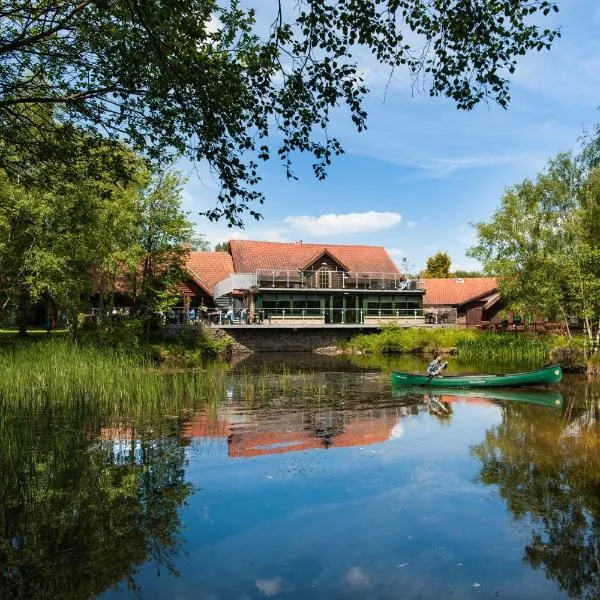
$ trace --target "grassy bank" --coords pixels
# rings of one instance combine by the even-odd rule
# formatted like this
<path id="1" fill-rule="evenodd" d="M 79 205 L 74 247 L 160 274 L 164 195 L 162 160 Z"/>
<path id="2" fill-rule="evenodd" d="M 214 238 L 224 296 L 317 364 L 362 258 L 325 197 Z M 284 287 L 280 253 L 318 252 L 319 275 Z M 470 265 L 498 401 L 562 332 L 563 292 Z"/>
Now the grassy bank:
<path id="1" fill-rule="evenodd" d="M 207 330 L 182 330 L 175 334 L 159 331 L 146 336 L 137 322 L 131 321 L 109 329 L 99 330 L 95 328 L 82 328 L 77 334 L 77 345 L 91 351 L 95 348 L 105 348 L 111 350 L 121 350 L 126 355 L 165 366 L 188 368 L 193 367 L 201 367 L 208 359 L 227 356 L 230 342 L 227 337 L 216 338 Z M 15 329 L 0 329 L 0 349 L 40 345 L 59 340 L 67 341 L 70 333 L 66 330 L 50 331 L 30 330 L 24 338 L 19 337 Z"/>
<path id="2" fill-rule="evenodd" d="M 311 372 L 292 372 L 287 368 L 265 369 L 258 373 L 241 371 L 236 373 L 230 373 L 230 364 L 223 361 L 205 361 L 201 368 L 185 369 L 158 368 L 156 362 L 143 352 L 89 345 L 73 345 L 66 338 L 38 343 L 18 343 L 0 348 L 0 406 L 26 406 L 43 410 L 45 406 L 74 405 L 96 410 L 100 414 L 121 415 L 129 421 L 136 416 L 158 414 L 176 414 L 182 410 L 206 405 L 215 407 L 228 398 L 236 397 L 251 405 L 275 398 L 282 405 L 300 398 L 319 401 L 327 397 L 327 388 L 322 378 Z M 338 392 L 343 395 L 346 391 L 342 380 Z"/>
<path id="3" fill-rule="evenodd" d="M 545 361 L 556 358 L 558 363 L 569 360 L 576 363 L 581 362 L 581 355 L 577 351 L 560 353 L 560 349 L 572 349 L 565 337 L 551 334 L 495 333 L 456 329 L 409 329 L 386 325 L 379 334 L 360 335 L 352 339 L 344 348 L 347 352 L 357 354 L 414 353 L 431 353 L 439 351 L 458 355 L 461 359 L 476 360 L 484 357 L 506 360 Z M 573 365 L 581 368 L 581 363 Z"/>
<path id="4" fill-rule="evenodd" d="M 224 366 L 218 363 L 208 365 L 192 373 L 165 373 L 157 370 L 154 361 L 141 351 L 128 351 L 90 345 L 74 345 L 65 340 L 51 340 L 45 343 L 22 343 L 3 348 L 0 352 L 0 401 L 6 401 L 44 404 L 72 400 L 81 400 L 118 405 L 122 402 L 147 405 L 158 402 L 168 401 L 172 407 L 189 397 L 203 398 L 208 401 L 222 398 Z"/>

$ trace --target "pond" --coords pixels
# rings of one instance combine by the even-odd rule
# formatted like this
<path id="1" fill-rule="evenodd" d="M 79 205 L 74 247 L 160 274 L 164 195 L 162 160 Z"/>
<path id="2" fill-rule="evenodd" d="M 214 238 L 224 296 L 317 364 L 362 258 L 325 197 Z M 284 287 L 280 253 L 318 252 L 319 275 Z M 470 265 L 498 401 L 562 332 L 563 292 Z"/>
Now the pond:
<path id="1" fill-rule="evenodd" d="M 600 387 L 578 376 L 566 376 L 562 388 L 546 392 L 426 394 L 391 388 L 391 368 L 422 370 L 426 362 L 420 357 L 346 359 L 284 354 L 251 358 L 218 370 L 217 403 L 190 396 L 172 406 L 167 402 L 143 406 L 121 400 L 99 404 L 80 398 L 50 405 L 41 398 L 0 407 L 0 599 L 254 599 L 339 599 L 586 598 L 600 598 L 600 432 L 598 428 Z M 482 366 L 453 363 L 453 372 L 480 371 Z"/>

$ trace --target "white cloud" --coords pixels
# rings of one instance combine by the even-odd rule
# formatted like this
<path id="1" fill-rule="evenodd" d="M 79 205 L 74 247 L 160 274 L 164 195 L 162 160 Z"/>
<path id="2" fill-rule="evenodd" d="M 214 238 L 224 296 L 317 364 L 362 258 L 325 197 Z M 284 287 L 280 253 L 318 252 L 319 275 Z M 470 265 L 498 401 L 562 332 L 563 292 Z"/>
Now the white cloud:
<path id="1" fill-rule="evenodd" d="M 263 596 L 264 595 L 268 597 L 276 596 L 282 592 L 286 592 L 292 590 L 292 585 L 283 578 L 278 577 L 266 580 L 256 580 L 256 586 Z"/>
<path id="2" fill-rule="evenodd" d="M 406 254 L 404 250 L 399 248 L 393 247 L 391 248 L 386 248 L 387 252 L 390 256 L 395 256 L 402 257 L 406 256 Z"/>
<path id="3" fill-rule="evenodd" d="M 360 567 L 355 566 L 350 568 L 346 574 L 345 578 L 345 582 L 354 588 L 365 588 L 369 586 L 370 582 L 368 577 L 363 571 Z"/>
<path id="4" fill-rule="evenodd" d="M 402 221 L 401 214 L 394 212 L 386 212 L 369 211 L 361 213 L 336 214 L 332 213 L 319 216 L 289 216 L 284 219 L 284 223 L 297 230 L 304 232 L 313 237 L 324 235 L 331 236 L 376 231 L 393 227 Z"/>

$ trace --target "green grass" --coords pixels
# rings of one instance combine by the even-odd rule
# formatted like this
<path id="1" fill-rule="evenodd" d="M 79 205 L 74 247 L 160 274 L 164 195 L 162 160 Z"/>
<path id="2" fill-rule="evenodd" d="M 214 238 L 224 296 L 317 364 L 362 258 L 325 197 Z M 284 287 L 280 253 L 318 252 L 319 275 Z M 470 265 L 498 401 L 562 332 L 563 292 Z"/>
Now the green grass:
<path id="1" fill-rule="evenodd" d="M 293 372 L 286 368 L 230 374 L 230 364 L 222 361 L 206 361 L 192 369 L 157 363 L 140 349 L 128 350 L 91 345 L 74 345 L 65 339 L 51 339 L 43 343 L 17 343 L 0 348 L 0 406 L 26 406 L 30 408 L 63 405 L 93 408 L 103 414 L 122 415 L 127 421 L 133 416 L 160 414 L 180 414 L 182 410 L 193 409 L 207 405 L 215 408 L 233 394 L 250 406 L 266 400 L 282 403 L 293 402 L 299 398 L 321 400 L 325 394 L 323 379 L 310 372 Z"/>
<path id="2" fill-rule="evenodd" d="M 39 344 L 16 344 L 0 349 L 0 402 L 25 403 L 36 403 L 42 406 L 48 403 L 79 401 L 91 402 L 116 407 L 129 405 L 163 405 L 173 408 L 190 398 L 197 398 L 204 402 L 218 402 L 224 395 L 225 384 L 224 379 L 225 366 L 219 363 L 209 364 L 190 373 L 160 372 L 154 363 L 142 353 L 87 345 L 72 345 L 67 340 L 53 339 Z"/>
<path id="3" fill-rule="evenodd" d="M 475 338 L 468 340 L 461 340 L 457 345 L 458 356 L 462 359 L 473 360 L 483 357 L 493 357 L 505 360 L 520 359 L 525 360 L 545 360 L 550 357 L 554 349 L 567 344 L 566 338 L 556 335 L 546 334 L 501 333 L 482 332 Z"/>
<path id="4" fill-rule="evenodd" d="M 66 337 L 68 336 L 68 330 L 64 329 L 58 330 L 52 330 L 49 334 L 46 330 L 40 329 L 36 329 L 28 330 L 26 338 L 20 338 L 17 329 L 0 329 L 0 344 L 7 343 L 12 343 L 19 340 L 26 341 L 38 341 L 50 339 L 56 339 Z"/>
<path id="5" fill-rule="evenodd" d="M 427 353 L 441 351 L 456 353 L 461 359 L 472 360 L 486 358 L 536 360 L 546 360 L 554 349 L 568 343 L 562 336 L 518 333 L 496 333 L 462 329 L 432 329 L 402 328 L 395 326 L 385 326 L 379 334 L 360 335 L 352 339 L 345 348 L 351 352 L 369 354 L 404 353 Z"/>
<path id="6" fill-rule="evenodd" d="M 346 347 L 350 351 L 376 354 L 395 353 L 420 353 L 454 349 L 462 342 L 466 342 L 477 338 L 478 332 L 470 330 L 405 328 L 394 326 L 385 326 L 379 334 L 373 334 L 359 335 L 352 339 Z"/>

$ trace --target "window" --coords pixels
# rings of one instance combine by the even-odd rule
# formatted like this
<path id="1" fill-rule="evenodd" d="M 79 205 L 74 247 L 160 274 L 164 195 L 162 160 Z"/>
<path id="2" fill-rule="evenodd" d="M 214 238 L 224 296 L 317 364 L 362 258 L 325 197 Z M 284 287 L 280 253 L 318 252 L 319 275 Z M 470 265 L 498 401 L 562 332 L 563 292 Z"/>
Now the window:
<path id="1" fill-rule="evenodd" d="M 329 286 L 330 273 L 326 268 L 322 268 L 318 270 L 317 275 L 318 286 L 321 288 L 328 288 Z"/>
<path id="2" fill-rule="evenodd" d="M 367 301 L 367 314 L 372 315 L 378 315 L 380 307 L 379 300 L 378 298 L 372 298 Z"/>

